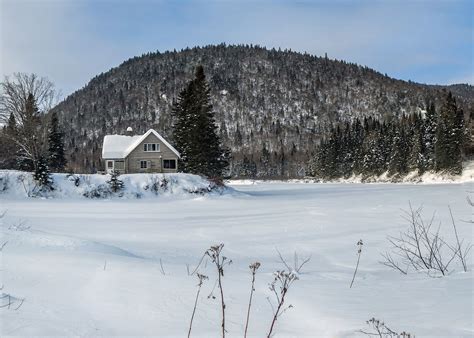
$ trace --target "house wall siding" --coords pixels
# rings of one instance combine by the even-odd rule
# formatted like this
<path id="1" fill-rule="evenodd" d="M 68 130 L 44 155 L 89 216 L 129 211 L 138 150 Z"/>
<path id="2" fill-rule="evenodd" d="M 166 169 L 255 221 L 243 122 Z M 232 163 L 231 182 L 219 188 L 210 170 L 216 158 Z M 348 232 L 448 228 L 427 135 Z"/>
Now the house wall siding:
<path id="1" fill-rule="evenodd" d="M 127 173 L 145 173 L 149 172 L 162 173 L 176 173 L 178 168 L 174 169 L 166 169 L 162 168 L 162 160 L 176 160 L 176 167 L 178 164 L 178 156 L 169 148 L 164 144 L 152 133 L 151 133 L 127 156 L 125 164 L 126 169 Z M 144 146 L 142 145 L 145 143 L 158 143 L 160 148 L 160 152 L 146 152 L 143 150 Z M 140 161 L 142 160 L 149 161 L 151 168 L 144 169 L 140 168 Z"/>

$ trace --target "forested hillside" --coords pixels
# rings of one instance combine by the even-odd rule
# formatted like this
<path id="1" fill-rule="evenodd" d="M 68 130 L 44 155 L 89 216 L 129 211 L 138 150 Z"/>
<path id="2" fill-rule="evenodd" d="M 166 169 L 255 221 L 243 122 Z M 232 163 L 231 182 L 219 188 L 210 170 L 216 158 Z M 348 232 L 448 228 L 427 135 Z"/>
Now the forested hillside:
<path id="1" fill-rule="evenodd" d="M 322 137 L 330 132 L 334 124 L 368 116 L 386 120 L 424 111 L 428 100 L 439 105 L 445 95 L 442 86 L 430 86 L 392 79 L 369 68 L 337 60 L 289 51 L 270 50 L 256 46 L 234 46 L 218 45 L 163 53 L 155 52 L 132 58 L 119 66 L 95 77 L 83 88 L 68 97 L 55 108 L 65 133 L 65 143 L 70 167 L 77 171 L 92 172 L 101 169 L 100 154 L 104 134 L 124 133 L 127 127 L 132 127 L 137 134 L 153 128 L 172 141 L 172 123 L 171 110 L 173 101 L 191 78 L 197 65 L 203 66 L 211 88 L 211 95 L 220 135 L 224 143 L 232 151 L 231 176 L 284 177 L 307 174 L 307 165 Z M 467 125 L 472 114 L 474 91 L 472 86 L 457 85 L 451 88 L 459 106 L 464 109 Z"/>

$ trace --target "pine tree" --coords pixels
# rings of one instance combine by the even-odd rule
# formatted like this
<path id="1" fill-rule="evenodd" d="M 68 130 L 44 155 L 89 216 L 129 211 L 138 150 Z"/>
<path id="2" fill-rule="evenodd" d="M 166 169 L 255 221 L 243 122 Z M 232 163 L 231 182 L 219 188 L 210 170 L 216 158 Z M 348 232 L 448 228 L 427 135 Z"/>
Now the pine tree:
<path id="1" fill-rule="evenodd" d="M 384 172 L 388 170 L 390 161 L 393 140 L 392 127 L 391 123 L 383 123 L 381 130 L 380 140 L 381 146 L 381 155 L 383 163 L 382 166 L 383 170 L 381 171 Z"/>
<path id="2" fill-rule="evenodd" d="M 349 123 L 346 123 L 343 134 L 342 147 L 341 162 L 341 173 L 342 177 L 347 178 L 351 176 L 353 168 L 354 163 L 354 151 L 352 141 L 351 128 Z"/>
<path id="3" fill-rule="evenodd" d="M 364 153 L 362 144 L 364 139 L 364 129 L 360 120 L 356 118 L 356 122 L 353 125 L 352 135 L 353 157 L 353 173 L 357 175 L 362 173 L 363 169 L 363 161 Z"/>
<path id="4" fill-rule="evenodd" d="M 445 171 L 454 174 L 460 174 L 462 171 L 462 150 L 464 134 L 464 122 L 463 111 L 457 107 L 456 101 L 450 92 L 449 92 L 443 105 L 440 110 L 437 128 L 435 150 L 436 162 L 435 167 L 436 171 Z"/>
<path id="5" fill-rule="evenodd" d="M 57 116 L 56 112 L 53 112 L 51 118 L 50 124 L 48 130 L 48 137 L 49 167 L 56 171 L 62 171 L 66 165 L 67 162 L 65 156 L 64 149 L 63 134 L 60 130 Z"/>
<path id="6" fill-rule="evenodd" d="M 409 151 L 407 163 L 408 169 L 410 171 L 418 170 L 419 175 L 425 171 L 426 153 L 423 136 L 423 130 L 421 117 L 417 114 L 415 114 L 410 117 L 409 121 L 408 132 Z"/>
<path id="7" fill-rule="evenodd" d="M 43 190 L 53 190 L 53 185 L 52 187 L 53 181 L 47 163 L 47 162 L 43 156 L 40 156 L 35 166 L 35 171 L 33 176 L 39 187 Z"/>
<path id="8" fill-rule="evenodd" d="M 13 137 L 17 132 L 17 125 L 16 120 L 14 114 L 10 114 L 7 124 L 5 132 L 10 136 Z"/>
<path id="9" fill-rule="evenodd" d="M 423 144 L 425 148 L 424 159 L 424 170 L 428 171 L 435 169 L 435 150 L 436 136 L 437 122 L 438 118 L 434 103 L 432 102 L 427 103 L 427 108 L 425 117 L 423 125 Z"/>
<path id="10" fill-rule="evenodd" d="M 190 85 L 180 92 L 176 101 L 174 102 L 172 112 L 175 120 L 173 133 L 174 143 L 180 154 L 179 167 L 182 171 L 187 172 L 189 171 L 188 164 L 190 158 L 191 148 L 190 136 L 187 131 L 191 130 L 190 112 L 191 104 Z"/>
<path id="11" fill-rule="evenodd" d="M 119 192 L 124 188 L 124 184 L 122 180 L 119 179 L 120 174 L 118 171 L 114 170 L 111 174 L 110 180 L 106 181 L 107 184 L 109 184 L 111 190 L 115 193 Z"/>
<path id="12" fill-rule="evenodd" d="M 270 166 L 270 157 L 271 159 L 270 153 L 267 148 L 265 143 L 263 143 L 260 161 L 262 165 L 259 171 L 261 175 L 261 176 L 265 177 L 270 176 L 269 170 Z"/>
<path id="13" fill-rule="evenodd" d="M 378 176 L 383 173 L 384 161 L 382 154 L 381 144 L 378 132 L 377 130 L 372 130 L 364 139 L 363 147 L 364 149 L 364 157 L 362 162 L 363 172 L 364 176 L 370 176 L 374 175 Z"/>
<path id="14" fill-rule="evenodd" d="M 213 108 L 210 102 L 210 89 L 205 76 L 204 71 L 202 66 L 198 66 L 195 73 L 195 77 L 180 94 L 173 108 L 173 112 L 176 120 L 173 133 L 176 146 L 181 154 L 181 161 L 183 170 L 191 173 L 203 175 L 213 178 L 222 178 L 223 174 L 229 163 L 229 151 L 223 147 L 217 132 L 217 127 L 214 116 Z"/>
<path id="15" fill-rule="evenodd" d="M 408 171 L 407 161 L 408 159 L 408 142 L 405 127 L 403 123 L 399 124 L 395 124 L 393 128 L 394 128 L 393 136 L 392 152 L 389 165 L 389 173 L 392 175 L 405 175 Z"/>

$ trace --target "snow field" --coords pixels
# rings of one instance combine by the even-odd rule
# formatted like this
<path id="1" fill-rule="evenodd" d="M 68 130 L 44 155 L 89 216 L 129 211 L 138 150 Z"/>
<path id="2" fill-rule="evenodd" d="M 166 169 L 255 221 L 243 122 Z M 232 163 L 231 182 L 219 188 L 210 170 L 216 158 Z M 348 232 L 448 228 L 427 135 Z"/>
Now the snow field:
<path id="1" fill-rule="evenodd" d="M 294 305 L 278 319 L 275 337 L 360 337 L 359 329 L 367 329 L 365 321 L 373 317 L 384 320 L 391 329 L 413 333 L 418 337 L 468 337 L 473 335 L 473 262 L 471 254 L 468 263 L 469 271 L 465 274 L 458 264 L 448 277 L 432 279 L 422 272 L 413 272 L 405 276 L 380 264 L 381 254 L 391 248 L 385 236 L 396 235 L 409 225 L 401 218 L 401 209 L 423 204 L 427 219 L 436 210 L 446 240 L 454 240 L 447 207 L 452 206 L 460 237 L 473 243 L 473 225 L 462 221 L 472 220 L 472 211 L 465 198 L 474 188 L 472 183 L 425 185 L 403 184 L 322 184 L 260 183 L 235 185 L 237 192 L 221 195 L 191 195 L 162 198 L 88 200 L 84 198 L 26 199 L 20 196 L 0 195 L 0 210 L 7 210 L 1 229 L 3 242 L 8 241 L 2 252 L 2 291 L 25 301 L 18 311 L 1 309 L 0 336 L 141 336 L 186 337 L 196 290 L 197 277 L 188 275 L 186 265 L 192 270 L 198 263 L 204 251 L 212 245 L 225 243 L 223 253 L 234 261 L 225 271 L 223 281 L 226 304 L 228 337 L 242 337 L 251 278 L 248 265 L 256 261 L 263 263 L 258 271 L 249 328 L 249 337 L 264 337 L 271 323 L 272 311 L 266 298 L 273 296 L 268 288 L 274 271 L 282 268 L 276 249 L 291 262 L 295 251 L 302 258 L 312 256 L 288 294 L 287 303 Z M 192 331 L 192 337 L 218 337 L 220 326 L 218 290 L 214 290 L 215 299 L 210 298 L 216 276 L 212 263 L 204 261 L 199 271 L 209 276 L 202 289 Z M 364 242 L 359 269 L 353 288 L 349 289 L 357 257 L 357 242 L 361 238 Z M 166 274 L 161 273 L 160 258 Z"/>

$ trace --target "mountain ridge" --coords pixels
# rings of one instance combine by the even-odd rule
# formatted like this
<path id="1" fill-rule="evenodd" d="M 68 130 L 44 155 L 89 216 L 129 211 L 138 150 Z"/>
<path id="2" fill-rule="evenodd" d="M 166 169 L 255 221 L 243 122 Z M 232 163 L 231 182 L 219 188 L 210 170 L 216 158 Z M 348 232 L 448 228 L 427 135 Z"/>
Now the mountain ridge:
<path id="1" fill-rule="evenodd" d="M 367 116 L 388 119 L 424 110 L 426 99 L 439 103 L 443 95 L 442 89 L 450 89 L 470 117 L 474 103 L 474 87 L 469 85 L 428 85 L 391 78 L 365 66 L 287 50 L 268 49 L 257 46 L 220 44 L 174 51 L 147 53 L 127 60 L 107 72 L 97 75 L 85 86 L 67 97 L 55 107 L 66 134 L 65 139 L 71 165 L 75 170 L 90 172 L 101 169 L 100 156 L 101 141 L 105 134 L 123 133 L 130 125 L 138 134 L 153 127 L 168 138 L 172 138 L 171 105 L 179 92 L 192 77 L 195 65 L 203 64 L 210 86 L 216 119 L 223 142 L 231 148 L 234 158 L 230 167 L 232 176 L 245 176 L 246 168 L 252 167 L 259 177 L 291 177 L 305 175 L 305 166 L 321 137 L 336 123 Z"/>

